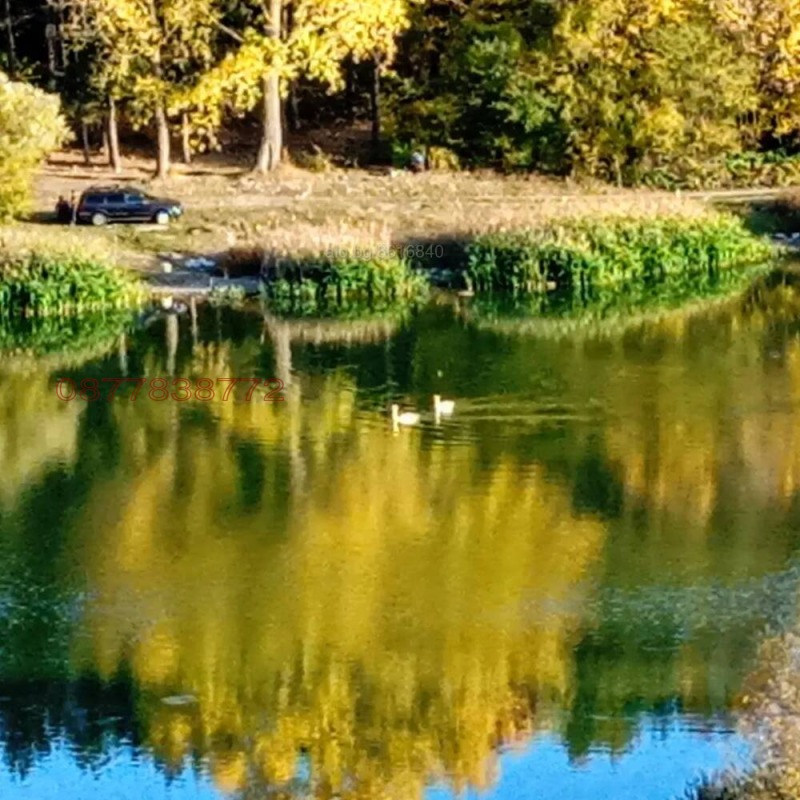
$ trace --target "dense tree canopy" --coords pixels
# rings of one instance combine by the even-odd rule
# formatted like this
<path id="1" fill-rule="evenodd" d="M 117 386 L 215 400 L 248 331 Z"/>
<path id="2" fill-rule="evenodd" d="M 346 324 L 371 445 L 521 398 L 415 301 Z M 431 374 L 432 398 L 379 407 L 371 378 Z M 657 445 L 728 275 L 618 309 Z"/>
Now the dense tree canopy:
<path id="1" fill-rule="evenodd" d="M 0 52 L 8 71 L 60 91 L 76 129 L 104 122 L 112 162 L 118 163 L 116 121 L 148 131 L 157 145 L 159 175 L 169 172 L 171 139 L 180 139 L 185 161 L 198 149 L 219 144 L 242 116 L 257 115 L 262 132 L 257 165 L 264 172 L 280 163 L 285 128 L 371 120 L 373 144 L 391 145 L 396 156 L 407 156 L 412 148 L 429 147 L 449 164 L 591 175 L 618 182 L 669 185 L 754 180 L 784 182 L 799 173 L 800 102 L 795 84 L 800 64 L 800 6 L 792 0 L 361 0 L 37 0 L 8 0 Z"/>

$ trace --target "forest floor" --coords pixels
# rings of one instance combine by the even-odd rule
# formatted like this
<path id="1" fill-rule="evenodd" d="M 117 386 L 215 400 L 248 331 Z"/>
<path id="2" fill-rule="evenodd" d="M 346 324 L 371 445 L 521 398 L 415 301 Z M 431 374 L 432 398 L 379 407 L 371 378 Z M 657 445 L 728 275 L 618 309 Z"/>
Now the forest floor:
<path id="1" fill-rule="evenodd" d="M 304 253 L 336 248 L 383 249 L 421 243 L 455 242 L 477 233 L 507 228 L 528 227 L 549 220 L 579 216 L 678 214 L 692 216 L 707 212 L 710 201 L 772 201 L 776 191 L 674 193 L 617 188 L 602 184 L 578 184 L 540 177 L 506 177 L 491 173 L 457 173 L 435 172 L 416 174 L 394 170 L 341 169 L 313 172 L 287 165 L 263 178 L 253 176 L 243 165 L 207 157 L 190 166 L 178 165 L 173 176 L 164 184 L 152 181 L 152 160 L 126 159 L 124 171 L 118 176 L 98 160 L 87 166 L 78 152 L 64 152 L 53 156 L 37 177 L 34 214 L 27 225 L 33 237 L 82 238 L 112 243 L 115 251 L 128 265 L 150 271 L 171 254 L 214 256 L 234 250 L 265 250 L 277 253 Z M 132 184 L 184 202 L 185 217 L 167 228 L 150 225 L 116 225 L 101 229 L 82 228 L 69 233 L 49 221 L 58 197 L 81 192 L 91 185 Z"/>

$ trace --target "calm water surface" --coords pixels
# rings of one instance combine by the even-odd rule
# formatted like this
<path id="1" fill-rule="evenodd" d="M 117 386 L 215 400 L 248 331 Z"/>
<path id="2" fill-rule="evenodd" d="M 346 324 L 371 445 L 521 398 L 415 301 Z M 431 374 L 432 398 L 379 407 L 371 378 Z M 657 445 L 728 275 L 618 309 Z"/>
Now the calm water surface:
<path id="1" fill-rule="evenodd" d="M 303 798 L 446 800 L 452 797 L 669 800 L 703 773 L 748 761 L 749 744 L 736 730 L 738 699 L 768 629 L 795 624 L 800 570 L 800 311 L 792 289 L 775 289 L 714 312 L 640 326 L 619 337 L 533 336 L 486 320 L 462 318 L 446 303 L 407 317 L 354 323 L 282 323 L 251 313 L 213 310 L 160 318 L 103 350 L 43 360 L 4 357 L 0 367 L 0 797 L 13 799 Z M 61 402 L 54 379 L 122 376 L 283 377 L 285 403 L 170 401 Z M 393 399 L 424 412 L 418 428 L 393 431 L 385 410 Z M 437 420 L 430 407 L 434 392 L 457 400 L 454 416 Z"/>

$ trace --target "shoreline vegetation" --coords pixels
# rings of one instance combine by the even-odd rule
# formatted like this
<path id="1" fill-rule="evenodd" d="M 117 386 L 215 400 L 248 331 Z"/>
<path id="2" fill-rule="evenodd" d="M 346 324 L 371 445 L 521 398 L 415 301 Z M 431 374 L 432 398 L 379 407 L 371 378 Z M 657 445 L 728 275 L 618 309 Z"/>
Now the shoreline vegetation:
<path id="1" fill-rule="evenodd" d="M 765 264 L 779 253 L 767 240 L 755 236 L 737 216 L 693 209 L 687 214 L 577 216 L 560 220 L 546 219 L 535 226 L 480 234 L 444 245 L 418 244 L 399 251 L 379 239 L 343 242 L 322 250 L 293 253 L 273 240 L 271 248 L 254 243 L 233 248 L 209 263 L 226 278 L 207 280 L 215 289 L 208 295 L 216 302 L 239 302 L 246 291 L 227 278 L 248 276 L 262 297 L 277 312 L 306 315 L 365 307 L 424 301 L 432 282 L 480 296 L 578 295 L 584 307 L 598 306 L 598 293 L 620 288 L 618 307 L 636 305 L 637 293 L 668 295 L 672 301 L 705 296 L 711 289 L 710 278 L 731 269 Z M 33 316 L 66 315 L 142 305 L 148 285 L 121 264 L 121 249 L 116 239 L 93 236 L 91 230 L 47 228 L 32 235 L 30 227 L 20 225 L 0 233 L 0 316 Z M 578 304 L 573 303 L 568 315 L 582 315 Z M 542 315 L 543 307 L 528 306 L 533 315 Z M 719 279 L 714 285 L 715 295 L 727 282 Z M 85 232 L 91 234 L 83 247 L 80 236 Z"/>
<path id="2" fill-rule="evenodd" d="M 31 237 L 18 227 L 0 231 L 0 322 L 29 318 L 68 317 L 135 308 L 144 302 L 145 294 L 141 281 L 129 270 L 117 263 L 113 250 L 91 242 L 82 248 L 76 240 L 68 237 Z"/>
<path id="3" fill-rule="evenodd" d="M 544 291 L 549 287 L 580 292 L 617 286 L 655 286 L 667 279 L 696 275 L 701 277 L 735 267 L 751 265 L 768 260 L 772 254 L 772 247 L 745 229 L 741 221 L 731 216 L 719 214 L 691 219 L 684 218 L 571 220 L 527 231 L 498 233 L 477 238 L 466 247 L 467 275 L 471 286 L 479 293 L 507 292 L 513 294 L 527 294 Z"/>

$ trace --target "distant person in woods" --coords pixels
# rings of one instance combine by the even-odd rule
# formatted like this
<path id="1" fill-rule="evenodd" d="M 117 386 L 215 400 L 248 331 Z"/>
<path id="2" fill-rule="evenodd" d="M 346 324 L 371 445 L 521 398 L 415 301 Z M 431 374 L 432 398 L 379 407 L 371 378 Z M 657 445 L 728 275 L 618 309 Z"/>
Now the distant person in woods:
<path id="1" fill-rule="evenodd" d="M 409 167 L 412 172 L 417 173 L 423 172 L 426 168 L 426 160 L 424 154 L 419 151 L 415 151 L 411 154 Z"/>
<path id="2" fill-rule="evenodd" d="M 77 223 L 78 197 L 77 192 L 73 191 L 72 190 L 70 198 L 70 225 L 76 225 Z"/>

